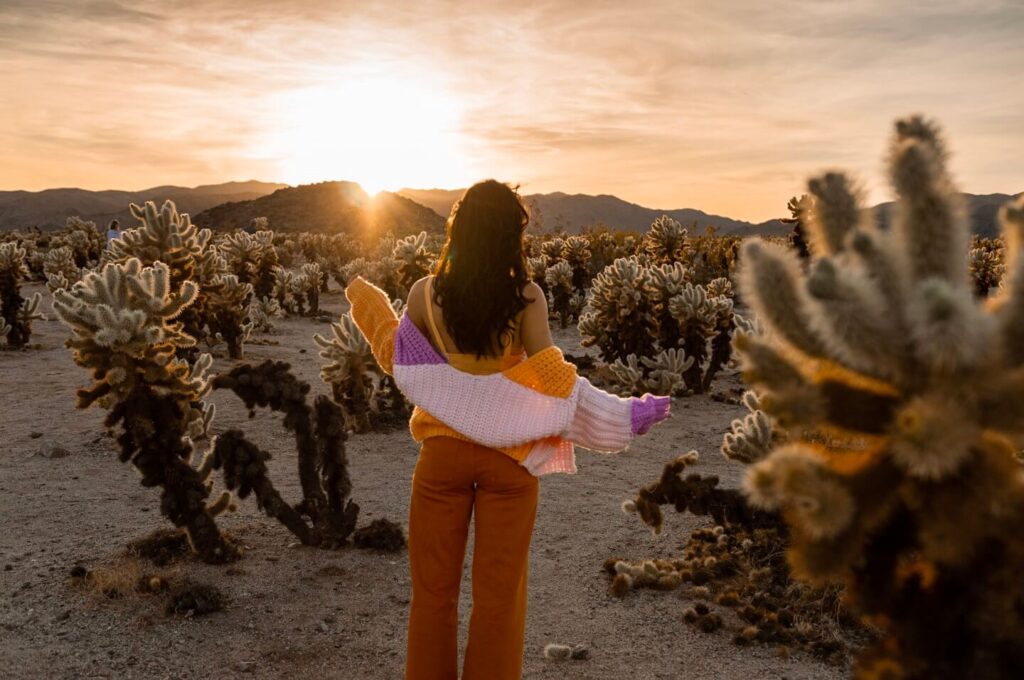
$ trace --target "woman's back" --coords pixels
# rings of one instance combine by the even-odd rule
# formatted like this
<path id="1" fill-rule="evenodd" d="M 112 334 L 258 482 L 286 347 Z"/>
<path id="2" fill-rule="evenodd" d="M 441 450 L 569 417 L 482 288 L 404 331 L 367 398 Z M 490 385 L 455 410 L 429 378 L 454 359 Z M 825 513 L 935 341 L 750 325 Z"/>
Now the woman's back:
<path id="1" fill-rule="evenodd" d="M 503 347 L 502 353 L 481 356 L 471 353 L 458 352 L 455 343 L 447 329 L 443 309 L 434 299 L 433 290 L 434 276 L 427 276 L 414 283 L 409 295 L 408 313 L 410 318 L 436 349 L 445 355 L 451 365 L 465 372 L 477 375 L 485 375 L 506 370 L 524 359 L 554 344 L 550 334 L 547 305 L 543 292 L 534 282 L 528 283 L 523 290 L 524 296 L 528 301 L 526 308 L 515 318 L 510 332 L 506 332 L 502 341 L 495 337 L 494 345 Z"/>

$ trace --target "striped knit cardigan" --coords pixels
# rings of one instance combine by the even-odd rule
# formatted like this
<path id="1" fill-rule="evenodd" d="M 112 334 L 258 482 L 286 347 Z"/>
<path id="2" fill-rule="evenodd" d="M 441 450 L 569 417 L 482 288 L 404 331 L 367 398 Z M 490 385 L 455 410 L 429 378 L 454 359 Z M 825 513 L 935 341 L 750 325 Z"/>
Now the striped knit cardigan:
<path id="1" fill-rule="evenodd" d="M 346 289 L 354 322 L 368 339 L 375 359 L 414 406 L 409 428 L 415 441 L 420 442 L 431 436 L 449 436 L 494 448 L 514 458 L 536 476 L 555 472 L 576 473 L 574 444 L 596 451 L 609 452 L 622 451 L 633 439 L 669 416 L 670 398 L 646 394 L 642 397 L 621 398 L 594 387 L 586 378 L 577 375 L 575 366 L 565 360 L 559 348 L 550 346 L 504 371 L 488 375 L 472 375 L 450 366 L 443 355 L 439 354 L 406 314 L 400 320 L 383 291 L 358 276 Z"/>

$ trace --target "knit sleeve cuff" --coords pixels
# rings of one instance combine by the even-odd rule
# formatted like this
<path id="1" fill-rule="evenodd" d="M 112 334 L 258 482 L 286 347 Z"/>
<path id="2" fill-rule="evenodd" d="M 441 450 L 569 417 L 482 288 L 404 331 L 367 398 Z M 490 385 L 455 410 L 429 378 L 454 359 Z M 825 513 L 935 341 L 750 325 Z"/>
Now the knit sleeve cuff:
<path id="1" fill-rule="evenodd" d="M 656 396 L 648 393 L 639 398 L 632 398 L 631 421 L 631 428 L 634 436 L 645 434 L 653 426 L 669 417 L 671 398 L 667 396 Z"/>

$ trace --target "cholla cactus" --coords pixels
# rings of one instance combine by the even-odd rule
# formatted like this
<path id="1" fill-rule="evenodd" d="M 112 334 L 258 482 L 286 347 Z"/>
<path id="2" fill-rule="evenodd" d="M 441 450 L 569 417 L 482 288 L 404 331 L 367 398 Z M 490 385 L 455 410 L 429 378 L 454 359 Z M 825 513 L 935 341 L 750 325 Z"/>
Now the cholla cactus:
<path id="1" fill-rule="evenodd" d="M 621 394 L 640 396 L 648 392 L 657 395 L 672 395 L 684 385 L 682 376 L 694 361 L 692 357 L 687 357 L 682 350 L 670 349 L 661 352 L 654 357 L 640 357 L 630 354 L 625 361 L 617 360 L 608 367 L 615 378 L 616 387 Z"/>
<path id="2" fill-rule="evenodd" d="M 697 284 L 708 285 L 712 280 L 721 279 L 728 280 L 734 272 L 741 239 L 736 236 L 719 236 L 713 227 L 708 227 L 703 234 L 689 240 L 688 244 L 689 256 L 689 266 L 694 271 L 693 282 Z"/>
<path id="3" fill-rule="evenodd" d="M 581 236 L 570 236 L 564 242 L 561 257 L 568 264 L 572 271 L 572 284 L 574 289 L 583 290 L 589 283 L 591 277 L 590 265 L 592 254 L 589 241 Z"/>
<path id="4" fill-rule="evenodd" d="M 4 318 L 8 327 L 6 338 L 7 346 L 14 348 L 24 347 L 28 342 L 31 335 L 31 320 L 42 318 L 36 311 L 38 307 L 40 295 L 38 293 L 27 300 L 21 296 L 20 282 L 29 276 L 25 261 L 25 249 L 15 241 L 0 243 L 0 317 Z"/>
<path id="5" fill-rule="evenodd" d="M 332 324 L 333 337 L 329 340 L 318 334 L 314 335 L 314 341 L 321 349 L 319 356 L 329 362 L 321 367 L 320 378 L 331 387 L 333 399 L 342 409 L 347 427 L 357 433 L 367 432 L 381 425 L 393 422 L 408 414 L 408 407 L 392 379 L 381 371 L 373 357 L 369 343 L 355 324 L 350 313 L 345 313 L 337 323 Z M 401 301 L 395 301 L 396 311 L 401 312 Z"/>
<path id="6" fill-rule="evenodd" d="M 273 297 L 278 303 L 280 307 L 289 313 L 296 313 L 292 294 L 293 282 L 296 277 L 295 273 L 280 266 L 273 270 L 274 276 L 274 280 Z"/>
<path id="7" fill-rule="evenodd" d="M 207 299 L 207 322 L 211 334 L 216 340 L 226 342 L 230 359 L 241 359 L 243 355 L 243 344 L 249 337 L 254 325 L 245 321 L 248 303 L 252 297 L 253 286 L 249 283 L 242 283 L 234 274 L 225 274 L 218 278 L 214 292 Z"/>
<path id="8" fill-rule="evenodd" d="M 51 292 L 63 288 L 67 288 L 81 279 L 82 272 L 75 263 L 72 249 L 66 245 L 51 250 L 45 254 L 43 269 L 47 282 L 47 286 Z"/>
<path id="9" fill-rule="evenodd" d="M 310 386 L 295 378 L 287 363 L 267 361 L 258 366 L 242 365 L 213 381 L 215 387 L 231 389 L 251 411 L 259 405 L 284 413 L 284 426 L 295 433 L 299 478 L 303 492 L 303 502 L 293 506 L 283 500 L 270 481 L 265 462 L 272 456 L 247 440 L 241 430 L 230 430 L 218 438 L 211 461 L 212 468 L 224 470 L 225 484 L 243 499 L 254 492 L 260 507 L 269 516 L 277 518 L 305 544 L 332 548 L 344 545 L 355 527 L 360 507 L 349 498 L 351 490 L 344 445 L 344 436 L 339 409 L 323 397 L 318 397 L 312 409 L 306 401 Z"/>
<path id="10" fill-rule="evenodd" d="M 559 317 L 561 328 L 566 328 L 572 315 L 571 300 L 574 294 L 573 281 L 573 270 L 567 262 L 560 261 L 547 269 L 545 275 L 546 286 L 548 294 L 552 301 L 552 309 Z"/>
<path id="11" fill-rule="evenodd" d="M 1002 239 L 988 239 L 975 236 L 972 242 L 968 257 L 968 267 L 974 287 L 975 294 L 983 298 L 987 297 L 990 291 L 999 286 L 1005 272 L 1004 261 L 1005 254 Z"/>
<path id="12" fill-rule="evenodd" d="M 598 345 L 603 361 L 610 363 L 619 360 L 625 361 L 629 354 L 639 356 L 653 356 L 658 332 L 656 313 L 648 291 L 649 271 L 634 257 L 618 259 L 598 274 L 594 281 L 584 310 L 580 317 L 578 325 L 584 347 Z"/>
<path id="13" fill-rule="evenodd" d="M 687 253 L 687 230 L 677 221 L 663 214 L 653 222 L 649 230 L 644 237 L 644 250 L 655 264 L 671 264 L 677 262 L 685 262 Z"/>
<path id="14" fill-rule="evenodd" d="M 213 292 L 215 278 L 223 269 L 223 260 L 210 244 L 212 233 L 209 229 L 198 230 L 191 222 L 188 214 L 179 214 L 173 202 L 168 199 L 159 210 L 151 200 L 141 207 L 132 203 L 130 207 L 133 216 L 141 222 L 138 227 L 124 231 L 120 237 L 112 240 L 108 246 L 107 261 L 121 264 L 133 258 L 139 259 L 143 266 L 151 266 L 160 261 L 168 266 L 172 288 L 178 288 L 186 281 L 200 281 L 201 285 L 196 302 L 185 310 L 181 321 L 189 334 L 198 339 L 203 335 L 206 296 Z"/>
<path id="15" fill-rule="evenodd" d="M 73 216 L 67 218 L 65 226 L 59 237 L 63 243 L 72 249 L 75 265 L 79 268 L 91 267 L 98 263 L 103 253 L 106 243 L 105 234 L 91 221 L 87 221 Z"/>
<path id="16" fill-rule="evenodd" d="M 399 279 L 399 283 L 404 292 L 402 298 L 407 297 L 409 291 L 415 282 L 429 273 L 430 264 L 436 257 L 425 248 L 427 234 L 424 230 L 416 235 L 411 235 L 398 241 L 395 245 L 392 254 L 393 260 L 397 262 L 397 268 Z"/>
<path id="17" fill-rule="evenodd" d="M 293 286 L 293 290 L 297 291 L 297 295 L 301 295 L 308 307 L 308 314 L 315 315 L 319 313 L 319 294 L 321 291 L 321 287 L 327 277 L 323 272 L 319 264 L 315 263 L 307 263 L 302 266 L 300 275 L 297 279 L 297 284 Z"/>
<path id="18" fill-rule="evenodd" d="M 1018 535 L 1024 518 L 1024 479 L 1014 458 L 1024 433 L 1024 202 L 1019 199 L 1000 213 L 1006 241 L 1007 283 L 989 306 L 973 299 L 966 263 L 968 232 L 962 201 L 944 167 L 947 154 L 936 127 L 918 117 L 898 121 L 890 155 L 890 175 L 899 201 L 890 232 L 867 224 L 856 193 L 843 175 L 830 174 L 809 183 L 815 198 L 806 222 L 813 261 L 805 273 L 793 252 L 759 242 L 746 242 L 742 252 L 741 291 L 771 333 L 765 338 L 744 337 L 736 344 L 744 361 L 746 378 L 761 393 L 763 407 L 790 440 L 748 471 L 746 485 L 751 501 L 764 508 L 782 510 L 792 529 L 791 561 L 797 574 L 812 579 L 844 579 L 857 606 L 884 626 L 888 638 L 861 659 L 861 674 L 906 677 L 1017 677 L 1024 673 L 1024 579 L 1024 547 Z"/>
<path id="19" fill-rule="evenodd" d="M 725 296 L 712 297 L 704 287 L 687 283 L 679 294 L 670 299 L 668 305 L 669 313 L 677 322 L 680 345 L 694 361 L 683 377 L 687 388 L 696 393 L 706 392 L 718 371 L 731 359 L 731 341 L 736 325 L 732 299 Z M 717 289 L 721 290 L 722 286 L 718 284 Z"/>
<path id="20" fill-rule="evenodd" d="M 254 295 L 248 306 L 246 317 L 247 321 L 251 326 L 254 331 L 266 333 L 275 329 L 274 320 L 282 316 L 282 312 L 279 304 L 276 299 L 268 297 L 257 298 Z"/>
<path id="21" fill-rule="evenodd" d="M 169 267 L 162 263 L 146 268 L 134 257 L 122 264 L 108 264 L 98 273 L 89 273 L 70 290 L 55 291 L 53 309 L 73 333 L 65 344 L 72 350 L 75 363 L 91 371 L 95 384 L 77 391 L 77 408 L 86 408 L 97 402 L 109 410 L 105 423 L 108 428 L 121 423 L 124 431 L 118 438 L 122 461 L 131 461 L 142 475 L 142 485 L 162 487 L 161 511 L 175 525 L 185 530 L 195 551 L 207 562 L 222 562 L 237 558 L 238 550 L 219 532 L 213 516 L 227 505 L 223 499 L 208 506 L 207 464 L 190 465 L 195 451 L 193 439 L 207 436 L 214 409 L 201 401 L 209 388 L 206 373 L 213 361 L 204 353 L 192 366 L 175 358 L 177 348 L 194 346 L 195 340 L 184 332 L 181 324 L 173 321 L 197 298 L 197 287 L 189 281 L 173 288 Z"/>
<path id="22" fill-rule="evenodd" d="M 236 276 L 238 281 L 244 284 L 253 282 L 255 278 L 255 272 L 261 258 L 264 242 L 255 236 L 243 231 L 238 231 L 226 236 L 218 246 L 221 254 L 225 259 L 229 270 Z"/>
<path id="23" fill-rule="evenodd" d="M 722 454 L 728 459 L 748 465 L 760 461 L 768 455 L 780 438 L 770 418 L 761 408 L 760 400 L 752 390 L 747 390 L 743 395 L 741 401 L 749 412 L 744 418 L 732 420 L 731 431 L 725 434 L 721 447 Z"/>
<path id="24" fill-rule="evenodd" d="M 564 239 L 556 237 L 544 242 L 540 243 L 540 251 L 546 261 L 546 266 L 550 267 L 554 265 L 561 259 L 565 244 Z"/>
<path id="25" fill-rule="evenodd" d="M 531 280 L 538 284 L 538 285 L 547 296 L 548 288 L 546 277 L 547 269 L 547 259 L 543 256 L 537 256 L 528 258 L 528 263 Z"/>

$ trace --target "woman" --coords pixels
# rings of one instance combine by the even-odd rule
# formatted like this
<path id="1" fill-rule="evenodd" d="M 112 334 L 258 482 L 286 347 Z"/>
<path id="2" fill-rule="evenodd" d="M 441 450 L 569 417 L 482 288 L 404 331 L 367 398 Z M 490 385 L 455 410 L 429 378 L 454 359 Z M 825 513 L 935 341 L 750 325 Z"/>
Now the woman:
<path id="1" fill-rule="evenodd" d="M 347 288 L 354 320 L 370 341 L 378 360 L 416 407 L 409 427 L 415 440 L 423 443 L 414 472 L 409 519 L 409 555 L 413 589 L 408 634 L 406 678 L 412 680 L 458 678 L 457 605 L 470 518 L 475 517 L 475 546 L 473 558 L 473 602 L 462 679 L 512 680 L 521 676 L 526 611 L 529 549 L 538 499 L 538 475 L 554 471 L 575 472 L 571 441 L 599 450 L 620 450 L 628 441 L 668 415 L 668 398 L 621 399 L 596 389 L 576 373 L 552 342 L 545 295 L 529 278 L 523 240 L 528 215 L 514 189 L 491 179 L 469 188 L 453 210 L 435 273 L 414 283 L 403 320 L 393 317 L 385 295 L 359 278 Z"/>

